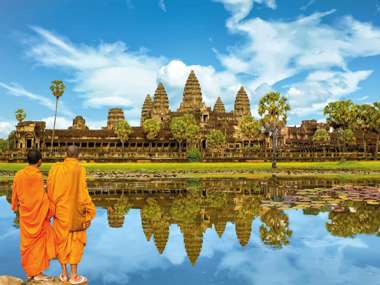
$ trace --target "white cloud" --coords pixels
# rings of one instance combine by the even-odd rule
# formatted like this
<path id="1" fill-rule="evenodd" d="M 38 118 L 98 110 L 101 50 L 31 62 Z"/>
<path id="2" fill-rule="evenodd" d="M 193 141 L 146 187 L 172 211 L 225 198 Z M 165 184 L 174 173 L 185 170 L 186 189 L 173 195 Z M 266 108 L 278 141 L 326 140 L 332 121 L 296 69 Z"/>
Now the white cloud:
<path id="1" fill-rule="evenodd" d="M 287 91 L 287 96 L 292 109 L 290 113 L 295 117 L 304 119 L 317 113 L 321 114 L 324 107 L 329 102 L 339 99 L 343 96 L 357 91 L 360 82 L 367 79 L 373 72 L 369 70 L 363 71 L 351 72 L 349 71 L 345 72 L 317 71 L 309 74 L 305 80 L 301 82 L 293 84 Z"/>
<path id="2" fill-rule="evenodd" d="M 159 70 L 159 79 L 167 86 L 170 91 L 169 93 L 172 105 L 178 106 L 180 99 L 181 101 L 184 86 L 187 78 L 191 70 L 194 70 L 202 88 L 202 94 L 206 105 L 213 106 L 218 96 L 221 96 L 227 108 L 227 110 L 232 108 L 236 93 L 240 86 L 240 83 L 237 77 L 232 73 L 227 71 L 221 72 L 216 71 L 214 67 L 210 66 L 192 65 L 187 65 L 183 62 L 179 60 L 173 60 Z"/>
<path id="3" fill-rule="evenodd" d="M 16 123 L 14 122 L 0 121 L 0 138 L 4 138 L 3 139 L 7 138 L 10 132 L 15 129 L 15 127 Z"/>
<path id="4" fill-rule="evenodd" d="M 126 117 L 134 124 L 138 124 L 142 104 L 146 93 L 153 94 L 158 81 L 162 81 L 167 89 L 172 110 L 177 108 L 181 99 L 185 81 L 191 69 L 195 70 L 201 84 L 205 103 L 212 107 L 218 95 L 222 97 L 228 110 L 232 109 L 236 92 L 240 85 L 244 85 L 250 95 L 253 112 L 260 96 L 273 89 L 285 89 L 289 96 L 293 110 L 292 114 L 313 116 L 320 115 L 324 104 L 330 100 L 347 95 L 359 89 L 359 84 L 369 76 L 371 71 L 365 70 L 349 70 L 350 60 L 363 57 L 380 55 L 380 29 L 369 23 L 360 22 L 350 17 L 339 18 L 332 24 L 327 24 L 324 19 L 334 14 L 335 10 L 303 16 L 293 20 L 266 20 L 259 18 L 247 18 L 256 3 L 275 9 L 276 1 L 252 0 L 214 0 L 223 4 L 232 13 L 226 24 L 229 31 L 242 37 L 243 41 L 233 47 L 229 47 L 227 53 L 215 52 L 223 67 L 220 71 L 211 66 L 188 65 L 179 59 L 172 60 L 161 57 L 150 56 L 144 51 L 130 51 L 124 42 L 104 43 L 94 46 L 75 44 L 64 38 L 39 27 L 32 28 L 38 35 L 38 41 L 31 45 L 29 54 L 38 63 L 48 67 L 55 67 L 69 71 L 73 76 L 71 80 L 75 90 L 84 100 L 84 105 L 93 108 L 104 106 L 114 107 L 119 106 L 127 108 Z M 286 86 L 282 85 L 284 80 L 290 80 L 298 75 L 296 83 Z M 297 96 L 297 92 L 301 94 L 303 103 L 294 100 Z M 304 76 L 304 81 L 299 80 L 300 75 Z"/>
<path id="5" fill-rule="evenodd" d="M 166 5 L 164 0 L 159 0 L 159 4 L 158 2 L 159 7 L 162 11 L 167 12 Z"/>
<path id="6" fill-rule="evenodd" d="M 297 79 L 296 83 L 289 86 L 287 92 L 290 97 L 293 114 L 313 116 L 320 115 L 323 107 L 330 100 L 342 97 L 358 90 L 360 82 L 368 78 L 372 71 L 362 70 L 353 71 L 349 70 L 349 64 L 352 59 L 356 58 L 380 55 L 380 29 L 370 23 L 360 22 L 350 17 L 338 18 L 337 24 L 325 24 L 324 19 L 334 14 L 335 10 L 303 16 L 293 20 L 266 20 L 259 18 L 247 18 L 253 6 L 253 1 L 217 0 L 222 2 L 232 15 L 227 21 L 227 27 L 230 32 L 238 34 L 246 40 L 242 43 L 230 48 L 227 54 L 216 53 L 226 70 L 238 76 L 243 75 L 247 78 L 244 82 L 254 95 L 261 86 L 284 88 L 282 81 L 301 75 L 306 74 L 304 81 Z M 337 70 L 332 72 L 328 70 Z"/>
<path id="7" fill-rule="evenodd" d="M 214 0 L 215 2 L 219 2 L 223 4 L 226 9 L 230 12 L 231 12 L 232 16 L 227 22 L 227 27 L 232 30 L 234 30 L 235 26 L 249 14 L 253 7 L 254 3 L 266 5 L 268 7 L 272 9 L 277 9 L 276 0 Z"/>
<path id="8" fill-rule="evenodd" d="M 55 101 L 44 96 L 36 94 L 27 90 L 22 86 L 18 84 L 14 83 L 8 84 L 1 82 L 0 83 L 0 87 L 4 88 L 8 94 L 13 96 L 20 97 L 25 97 L 36 102 L 41 105 L 44 106 L 53 111 L 55 110 Z M 73 114 L 61 101 L 61 107 L 59 111 L 68 116 L 72 116 Z"/>
<path id="9" fill-rule="evenodd" d="M 8 84 L 1 82 L 0 83 L 0 87 L 4 88 L 7 92 L 9 94 L 18 97 L 25 97 L 29 99 L 33 100 L 44 106 L 49 108 L 49 109 L 53 110 L 55 109 L 55 105 L 53 101 L 53 100 L 50 99 L 40 95 L 35 94 L 27 90 L 23 87 L 15 83 Z"/>
<path id="10" fill-rule="evenodd" d="M 129 119 L 137 120 L 140 114 L 140 107 L 144 99 L 143 95 L 155 89 L 157 78 L 157 72 L 164 63 L 165 59 L 158 57 L 151 57 L 143 52 L 133 52 L 128 50 L 125 44 L 121 42 L 110 43 L 101 43 L 96 47 L 85 45 L 76 45 L 65 39 L 44 29 L 37 27 L 32 28 L 39 36 L 36 43 L 31 46 L 28 54 L 38 63 L 48 67 L 55 67 L 64 69 L 73 74 L 72 82 L 74 86 L 74 91 L 78 92 L 84 99 L 84 105 L 95 108 L 103 106 L 127 106 L 132 109 L 128 112 Z"/>
<path id="11" fill-rule="evenodd" d="M 57 117 L 56 120 L 56 129 L 66 129 L 70 126 L 72 125 L 72 120 L 69 119 L 64 117 Z M 50 116 L 52 117 L 42 118 L 41 121 L 46 121 L 46 128 L 51 129 L 53 128 L 54 120 L 54 116 Z"/>

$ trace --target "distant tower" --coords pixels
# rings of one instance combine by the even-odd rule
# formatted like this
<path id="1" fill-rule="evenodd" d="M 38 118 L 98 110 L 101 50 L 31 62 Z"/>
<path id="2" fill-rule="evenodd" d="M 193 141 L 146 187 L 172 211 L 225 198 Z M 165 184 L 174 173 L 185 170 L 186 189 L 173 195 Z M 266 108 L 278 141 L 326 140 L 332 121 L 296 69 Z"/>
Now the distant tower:
<path id="1" fill-rule="evenodd" d="M 195 225 L 182 225 L 182 229 L 180 225 L 180 227 L 183 234 L 184 240 L 185 248 L 188 258 L 193 266 L 194 266 L 201 252 L 203 241 L 203 232 L 201 228 L 194 224 Z"/>
<path id="2" fill-rule="evenodd" d="M 80 130 L 88 130 L 88 127 L 86 126 L 86 122 L 84 118 L 81 116 L 77 116 L 73 119 L 73 123 L 71 127 L 69 127 L 69 129 Z"/>
<path id="3" fill-rule="evenodd" d="M 142 228 L 145 236 L 148 242 L 151 238 L 153 234 L 153 232 L 152 226 L 150 222 L 150 221 L 145 218 L 144 217 L 142 209 L 140 212 L 140 217 L 142 224 Z"/>
<path id="4" fill-rule="evenodd" d="M 182 101 L 178 110 L 180 112 L 190 112 L 195 110 L 199 110 L 201 109 L 203 105 L 201 88 L 198 80 L 194 72 L 195 71 L 191 71 L 187 79 L 184 89 Z"/>
<path id="5" fill-rule="evenodd" d="M 114 208 L 110 207 L 107 210 L 108 223 L 111 228 L 119 228 L 123 227 L 125 217 L 124 214 L 121 214 L 117 212 Z"/>
<path id="6" fill-rule="evenodd" d="M 243 88 L 245 87 L 241 87 L 238 92 L 236 96 L 234 107 L 234 112 L 236 116 L 251 116 L 250 105 L 249 99 L 245 89 Z"/>
<path id="7" fill-rule="evenodd" d="M 125 119 L 123 110 L 120 108 L 111 108 L 108 113 L 107 128 L 109 129 L 113 129 L 119 121 L 124 121 Z"/>
<path id="8" fill-rule="evenodd" d="M 161 254 L 164 252 L 166 245 L 168 241 L 169 233 L 169 223 L 166 221 L 161 221 L 155 225 L 154 232 L 154 240 L 156 247 L 160 254 Z"/>
<path id="9" fill-rule="evenodd" d="M 140 123 L 142 127 L 144 122 L 144 121 L 150 118 L 151 118 L 151 114 L 153 109 L 153 101 L 150 95 L 148 94 L 145 98 L 142 109 L 141 115 L 141 119 Z"/>
<path id="10" fill-rule="evenodd" d="M 222 237 L 224 233 L 227 223 L 227 221 L 221 219 L 219 220 L 214 224 L 215 230 L 220 238 L 221 237 Z"/>
<path id="11" fill-rule="evenodd" d="M 221 98 L 219 97 L 218 97 L 215 103 L 213 111 L 216 112 L 221 113 L 225 113 L 225 107 L 223 102 Z"/>
<path id="12" fill-rule="evenodd" d="M 241 245 L 242 246 L 246 246 L 248 243 L 250 239 L 252 228 L 252 220 L 250 219 L 245 220 L 243 219 L 237 219 L 236 223 L 235 224 L 235 228 L 237 237 Z"/>
<path id="13" fill-rule="evenodd" d="M 152 118 L 158 118 L 162 121 L 166 120 L 169 112 L 169 102 L 167 94 L 164 85 L 161 83 L 159 83 L 155 92 L 153 100 L 153 105 Z"/>

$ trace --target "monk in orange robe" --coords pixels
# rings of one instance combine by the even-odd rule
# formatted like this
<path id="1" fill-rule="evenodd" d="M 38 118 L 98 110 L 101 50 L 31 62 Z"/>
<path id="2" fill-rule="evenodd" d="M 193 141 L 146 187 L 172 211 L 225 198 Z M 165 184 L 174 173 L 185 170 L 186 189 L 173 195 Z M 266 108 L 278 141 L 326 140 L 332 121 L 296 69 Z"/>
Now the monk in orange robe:
<path id="1" fill-rule="evenodd" d="M 86 180 L 86 174 L 85 169 L 79 164 L 79 149 L 75 146 L 69 146 L 67 152 L 67 156 L 63 162 L 54 164 L 49 172 L 48 183 L 48 195 L 54 204 L 56 209 L 53 224 L 53 231 L 54 231 L 57 256 L 62 268 L 62 272 L 60 276 L 61 281 L 68 281 L 69 277 L 67 270 L 67 264 L 70 264 L 71 269 L 70 284 L 79 284 L 87 281 L 86 277 L 78 275 L 77 271 L 77 267 L 81 260 L 86 242 L 86 231 L 72 231 L 73 219 L 75 219 L 76 211 L 79 204 L 86 209 L 84 228 L 88 228 L 92 219 L 95 218 L 96 210 L 88 192 Z"/>
<path id="2" fill-rule="evenodd" d="M 19 211 L 20 227 L 20 243 L 21 263 L 24 270 L 28 277 L 38 281 L 48 281 L 50 278 L 41 273 L 49 267 L 49 260 L 55 257 L 55 252 L 54 235 L 50 223 L 50 219 L 54 213 L 54 207 L 50 202 L 44 187 L 43 178 L 39 168 L 42 162 L 41 157 L 41 153 L 37 150 L 30 150 L 27 155 L 29 165 L 16 173 L 13 184 L 12 193 L 12 211 Z"/>

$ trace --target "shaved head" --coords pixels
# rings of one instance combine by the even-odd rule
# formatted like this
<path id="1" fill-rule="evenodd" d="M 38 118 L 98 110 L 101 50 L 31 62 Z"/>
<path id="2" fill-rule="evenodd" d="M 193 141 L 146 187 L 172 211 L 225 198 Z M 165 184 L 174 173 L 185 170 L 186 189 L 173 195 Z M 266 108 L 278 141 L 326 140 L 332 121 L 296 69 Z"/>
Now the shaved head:
<path id="1" fill-rule="evenodd" d="M 68 145 L 67 152 L 67 157 L 72 158 L 78 158 L 79 156 L 79 149 L 78 147 L 74 145 L 70 145 L 69 147 Z"/>

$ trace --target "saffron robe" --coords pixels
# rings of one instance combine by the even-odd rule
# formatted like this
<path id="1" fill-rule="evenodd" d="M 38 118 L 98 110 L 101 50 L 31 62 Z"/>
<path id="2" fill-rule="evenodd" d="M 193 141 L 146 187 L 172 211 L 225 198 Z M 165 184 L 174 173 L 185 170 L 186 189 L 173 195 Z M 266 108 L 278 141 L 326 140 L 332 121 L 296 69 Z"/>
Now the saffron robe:
<path id="1" fill-rule="evenodd" d="M 95 217 L 96 211 L 95 207 L 88 192 L 86 180 L 86 172 L 84 168 L 80 166 L 78 159 L 70 158 L 66 158 L 63 163 L 57 163 L 53 165 L 49 173 L 48 180 L 48 193 L 49 197 L 56 207 L 54 218 L 53 225 L 57 255 L 58 260 L 63 264 L 79 264 L 86 244 L 86 231 L 74 232 L 70 232 L 72 220 L 76 205 L 80 204 L 86 207 L 87 212 L 85 220 L 90 221 Z"/>
<path id="2" fill-rule="evenodd" d="M 36 166 L 28 166 L 16 173 L 13 183 L 12 192 L 12 211 L 19 211 L 20 227 L 20 243 L 21 263 L 24 270 L 28 277 L 32 277 L 41 273 L 49 267 L 49 260 L 55 257 L 55 252 L 54 235 L 49 221 L 54 213 L 54 206 L 50 202 L 44 187 L 42 174 Z"/>

